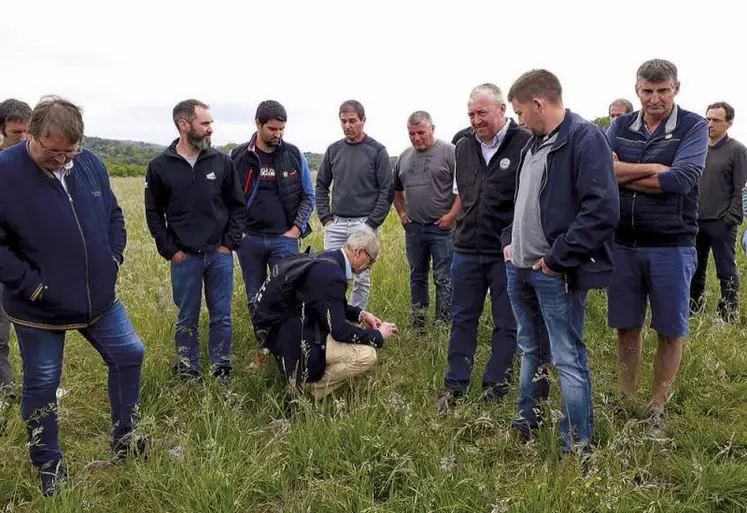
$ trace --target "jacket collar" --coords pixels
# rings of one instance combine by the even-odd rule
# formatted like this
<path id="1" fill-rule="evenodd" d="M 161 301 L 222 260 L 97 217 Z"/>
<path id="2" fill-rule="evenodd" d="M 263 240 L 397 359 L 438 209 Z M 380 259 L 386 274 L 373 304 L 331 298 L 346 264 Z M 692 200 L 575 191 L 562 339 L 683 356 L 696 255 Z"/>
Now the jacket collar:
<path id="1" fill-rule="evenodd" d="M 41 171 L 46 175 L 51 178 L 55 178 L 55 175 L 50 171 L 38 165 L 31 155 L 29 144 L 31 143 L 27 141 L 17 146 L 23 146 L 26 155 L 31 162 Z M 74 166 L 75 162 L 78 158 L 77 156 L 68 162 L 68 164 L 58 171 L 62 171 L 62 176 L 69 177 Z M 84 148 L 83 151 L 87 151 Z"/>
<path id="2" fill-rule="evenodd" d="M 258 134 L 256 130 L 251 137 L 248 143 L 247 150 L 251 152 L 256 152 L 256 142 Z M 275 150 L 275 154 L 283 150 L 285 146 L 284 140 L 283 142 L 282 138 L 280 143 Z"/>
<path id="3" fill-rule="evenodd" d="M 342 248 L 336 250 L 331 250 L 322 252 L 317 254 L 318 256 L 329 260 L 330 259 L 334 260 L 345 273 L 348 280 L 352 278 L 352 269 L 344 252 Z"/>
<path id="4" fill-rule="evenodd" d="M 506 123 L 502 129 L 494 136 L 493 141 L 494 145 L 496 140 L 502 134 L 501 146 L 511 133 L 516 131 L 520 129 L 517 123 L 512 119 L 514 118 L 507 117 Z M 479 137 L 474 131 L 471 131 L 462 137 L 472 140 L 479 147 L 484 144 Z"/>
<path id="5" fill-rule="evenodd" d="M 664 125 L 664 135 L 671 134 L 677 126 L 678 112 L 678 107 L 675 103 L 672 110 Z M 632 132 L 639 132 L 643 125 L 643 111 L 641 109 L 628 127 Z"/>
<path id="6" fill-rule="evenodd" d="M 552 148 L 554 150 L 564 145 L 567 141 L 570 131 L 571 125 L 575 122 L 574 118 L 576 115 L 569 109 L 565 109 L 565 115 L 561 123 L 553 132 L 557 134 L 557 136 Z M 552 136 L 552 132 L 548 135 Z"/>
<path id="7" fill-rule="evenodd" d="M 346 276 L 347 281 L 348 280 L 352 279 L 352 268 L 349 261 L 347 256 L 344 250 L 342 248 L 338 250 L 342 255 L 342 257 L 344 261 L 344 268 Z"/>
<path id="8" fill-rule="evenodd" d="M 169 145 L 166 151 L 170 155 L 177 158 L 184 158 L 176 152 L 176 147 L 180 139 L 177 138 Z M 211 147 L 206 150 L 201 151 L 198 155 L 198 160 L 208 156 L 213 156 L 211 155 L 217 154 L 217 150 Z"/>

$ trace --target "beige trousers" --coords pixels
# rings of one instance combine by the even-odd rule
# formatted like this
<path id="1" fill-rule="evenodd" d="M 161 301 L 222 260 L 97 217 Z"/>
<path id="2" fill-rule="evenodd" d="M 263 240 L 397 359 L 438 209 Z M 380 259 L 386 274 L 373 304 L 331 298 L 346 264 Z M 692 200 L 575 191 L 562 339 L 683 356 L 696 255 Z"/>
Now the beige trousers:
<path id="1" fill-rule="evenodd" d="M 315 383 L 308 383 L 304 386 L 316 400 L 320 400 L 338 388 L 347 380 L 371 369 L 377 361 L 376 348 L 367 345 L 343 343 L 336 341 L 328 336 L 326 342 L 326 365 L 325 372 L 321 380 Z"/>

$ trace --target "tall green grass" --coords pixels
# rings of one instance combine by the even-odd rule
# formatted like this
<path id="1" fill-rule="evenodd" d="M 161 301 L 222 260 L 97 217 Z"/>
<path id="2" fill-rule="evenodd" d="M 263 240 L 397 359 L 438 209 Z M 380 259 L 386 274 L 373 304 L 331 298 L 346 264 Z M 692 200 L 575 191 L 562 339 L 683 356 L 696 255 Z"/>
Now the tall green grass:
<path id="1" fill-rule="evenodd" d="M 586 471 L 575 460 L 561 458 L 556 424 L 548 425 L 534 443 L 522 444 L 505 435 L 515 411 L 516 389 L 503 405 L 489 406 L 479 399 L 480 376 L 489 355 L 490 316 L 488 304 L 480 326 L 478 354 L 470 400 L 449 417 L 438 417 L 434 407 L 445 371 L 448 333 L 434 330 L 422 336 L 408 330 L 409 288 L 403 234 L 395 216 L 390 216 L 382 230 L 383 252 L 373 272 L 373 292 L 370 309 L 381 317 L 399 323 L 403 332 L 380 352 L 379 366 L 318 406 L 302 401 L 291 420 L 284 417 L 285 388 L 272 359 L 259 371 L 251 368 L 256 352 L 247 315 L 243 285 L 237 264 L 234 309 L 235 370 L 229 392 L 210 379 L 185 386 L 170 376 L 176 308 L 172 304 L 168 264 L 158 256 L 144 222 L 141 179 L 114 179 L 114 186 L 126 214 L 129 244 L 117 289 L 146 348 L 139 432 L 156 440 L 148 461 L 133 460 L 119 466 L 108 463 L 109 412 L 106 393 L 106 368 L 95 350 L 76 334 L 68 335 L 62 386 L 70 392 L 60 402 L 61 441 L 73 481 L 57 498 L 42 500 L 37 476 L 28 460 L 25 430 L 15 407 L 5 435 L 0 438 L 0 511 L 49 512 L 401 512 L 742 512 L 747 510 L 747 347 L 744 324 L 724 326 L 713 317 L 717 287 L 711 270 L 707 313 L 695 320 L 669 410 L 670 441 L 658 443 L 647 440 L 639 416 L 644 412 L 650 389 L 655 334 L 648 332 L 639 398 L 630 415 L 619 416 L 610 402 L 616 388 L 616 337 L 606 326 L 606 294 L 593 291 L 589 301 L 587 329 L 596 413 L 596 450 Z M 321 229 L 315 219 L 313 235 L 305 241 L 321 250 Z M 553 383 L 550 408 L 560 409 L 557 385 Z M 12 357 L 20 381 L 20 362 L 15 342 Z M 207 338 L 207 312 L 203 309 L 201 336 Z M 740 254 L 739 268 L 744 271 L 745 261 Z"/>

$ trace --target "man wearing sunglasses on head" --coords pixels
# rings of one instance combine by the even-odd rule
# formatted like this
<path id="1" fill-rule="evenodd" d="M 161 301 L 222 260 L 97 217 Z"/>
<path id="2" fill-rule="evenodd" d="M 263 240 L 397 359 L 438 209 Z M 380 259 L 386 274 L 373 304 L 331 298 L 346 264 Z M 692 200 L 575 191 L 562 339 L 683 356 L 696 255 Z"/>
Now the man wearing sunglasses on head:
<path id="1" fill-rule="evenodd" d="M 136 439 L 133 433 L 134 416 L 138 402 L 144 348 L 115 292 L 116 281 L 126 242 L 124 217 L 112 190 L 104 163 L 94 154 L 81 148 L 84 126 L 80 108 L 66 100 L 56 97 L 42 98 L 32 113 L 29 125 L 30 140 L 0 153 L 0 281 L 4 286 L 3 303 L 17 335 L 24 370 L 21 412 L 27 426 L 31 460 L 39 471 L 44 495 L 52 495 L 68 478 L 59 444 L 56 391 L 60 382 L 66 331 L 77 330 L 101 354 L 109 369 L 108 388 L 113 428 L 111 449 L 116 459 L 145 452 L 147 439 Z"/>

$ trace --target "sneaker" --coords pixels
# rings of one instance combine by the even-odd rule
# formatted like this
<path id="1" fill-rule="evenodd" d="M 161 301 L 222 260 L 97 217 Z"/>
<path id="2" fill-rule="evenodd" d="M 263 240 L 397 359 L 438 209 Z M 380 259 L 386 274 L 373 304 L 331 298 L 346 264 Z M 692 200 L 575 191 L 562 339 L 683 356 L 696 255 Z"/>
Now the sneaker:
<path id="1" fill-rule="evenodd" d="M 173 374 L 186 383 L 199 382 L 201 378 L 199 371 L 187 368 L 180 365 L 175 365 L 172 369 Z"/>
<path id="2" fill-rule="evenodd" d="M 588 444 L 573 451 L 569 451 L 568 449 L 562 449 L 559 456 L 561 461 L 575 461 L 579 464 L 579 469 L 582 475 L 587 476 L 593 472 L 594 468 L 592 464 L 592 460 L 593 448 Z"/>
<path id="3" fill-rule="evenodd" d="M 663 412 L 650 411 L 647 416 L 648 428 L 647 437 L 653 440 L 664 440 L 667 438 L 665 430 L 666 430 L 666 424 Z"/>
<path id="4" fill-rule="evenodd" d="M 69 481 L 69 477 L 65 465 L 60 461 L 54 461 L 43 464 L 39 471 L 43 496 L 48 497 L 56 495 L 62 487 L 66 485 Z"/>
<path id="5" fill-rule="evenodd" d="M 511 442 L 519 444 L 525 444 L 530 442 L 536 438 L 536 432 L 534 432 L 518 421 L 514 421 L 509 429 L 504 432 L 504 437 L 507 442 Z"/>
<path id="6" fill-rule="evenodd" d="M 143 459 L 147 459 L 151 443 L 149 438 L 145 437 L 133 436 L 128 435 L 120 439 L 112 441 L 111 448 L 114 461 L 123 461 L 129 457 L 142 457 Z"/>
<path id="7" fill-rule="evenodd" d="M 414 332 L 421 334 L 426 333 L 426 316 L 425 311 L 413 311 L 411 314 L 411 326 Z"/>
<path id="8" fill-rule="evenodd" d="M 461 403 L 466 402 L 466 395 L 464 391 L 445 388 L 439 397 L 436 402 L 436 410 L 439 415 L 445 415 L 450 413 Z"/>
<path id="9" fill-rule="evenodd" d="M 214 368 L 212 375 L 223 385 L 228 385 L 230 377 L 231 369 L 230 367 L 218 366 Z"/>
<path id="10" fill-rule="evenodd" d="M 488 387 L 483 390 L 482 396 L 483 400 L 489 404 L 498 404 L 502 403 L 506 396 L 508 392 L 508 388 L 504 385 L 494 385 Z"/>

